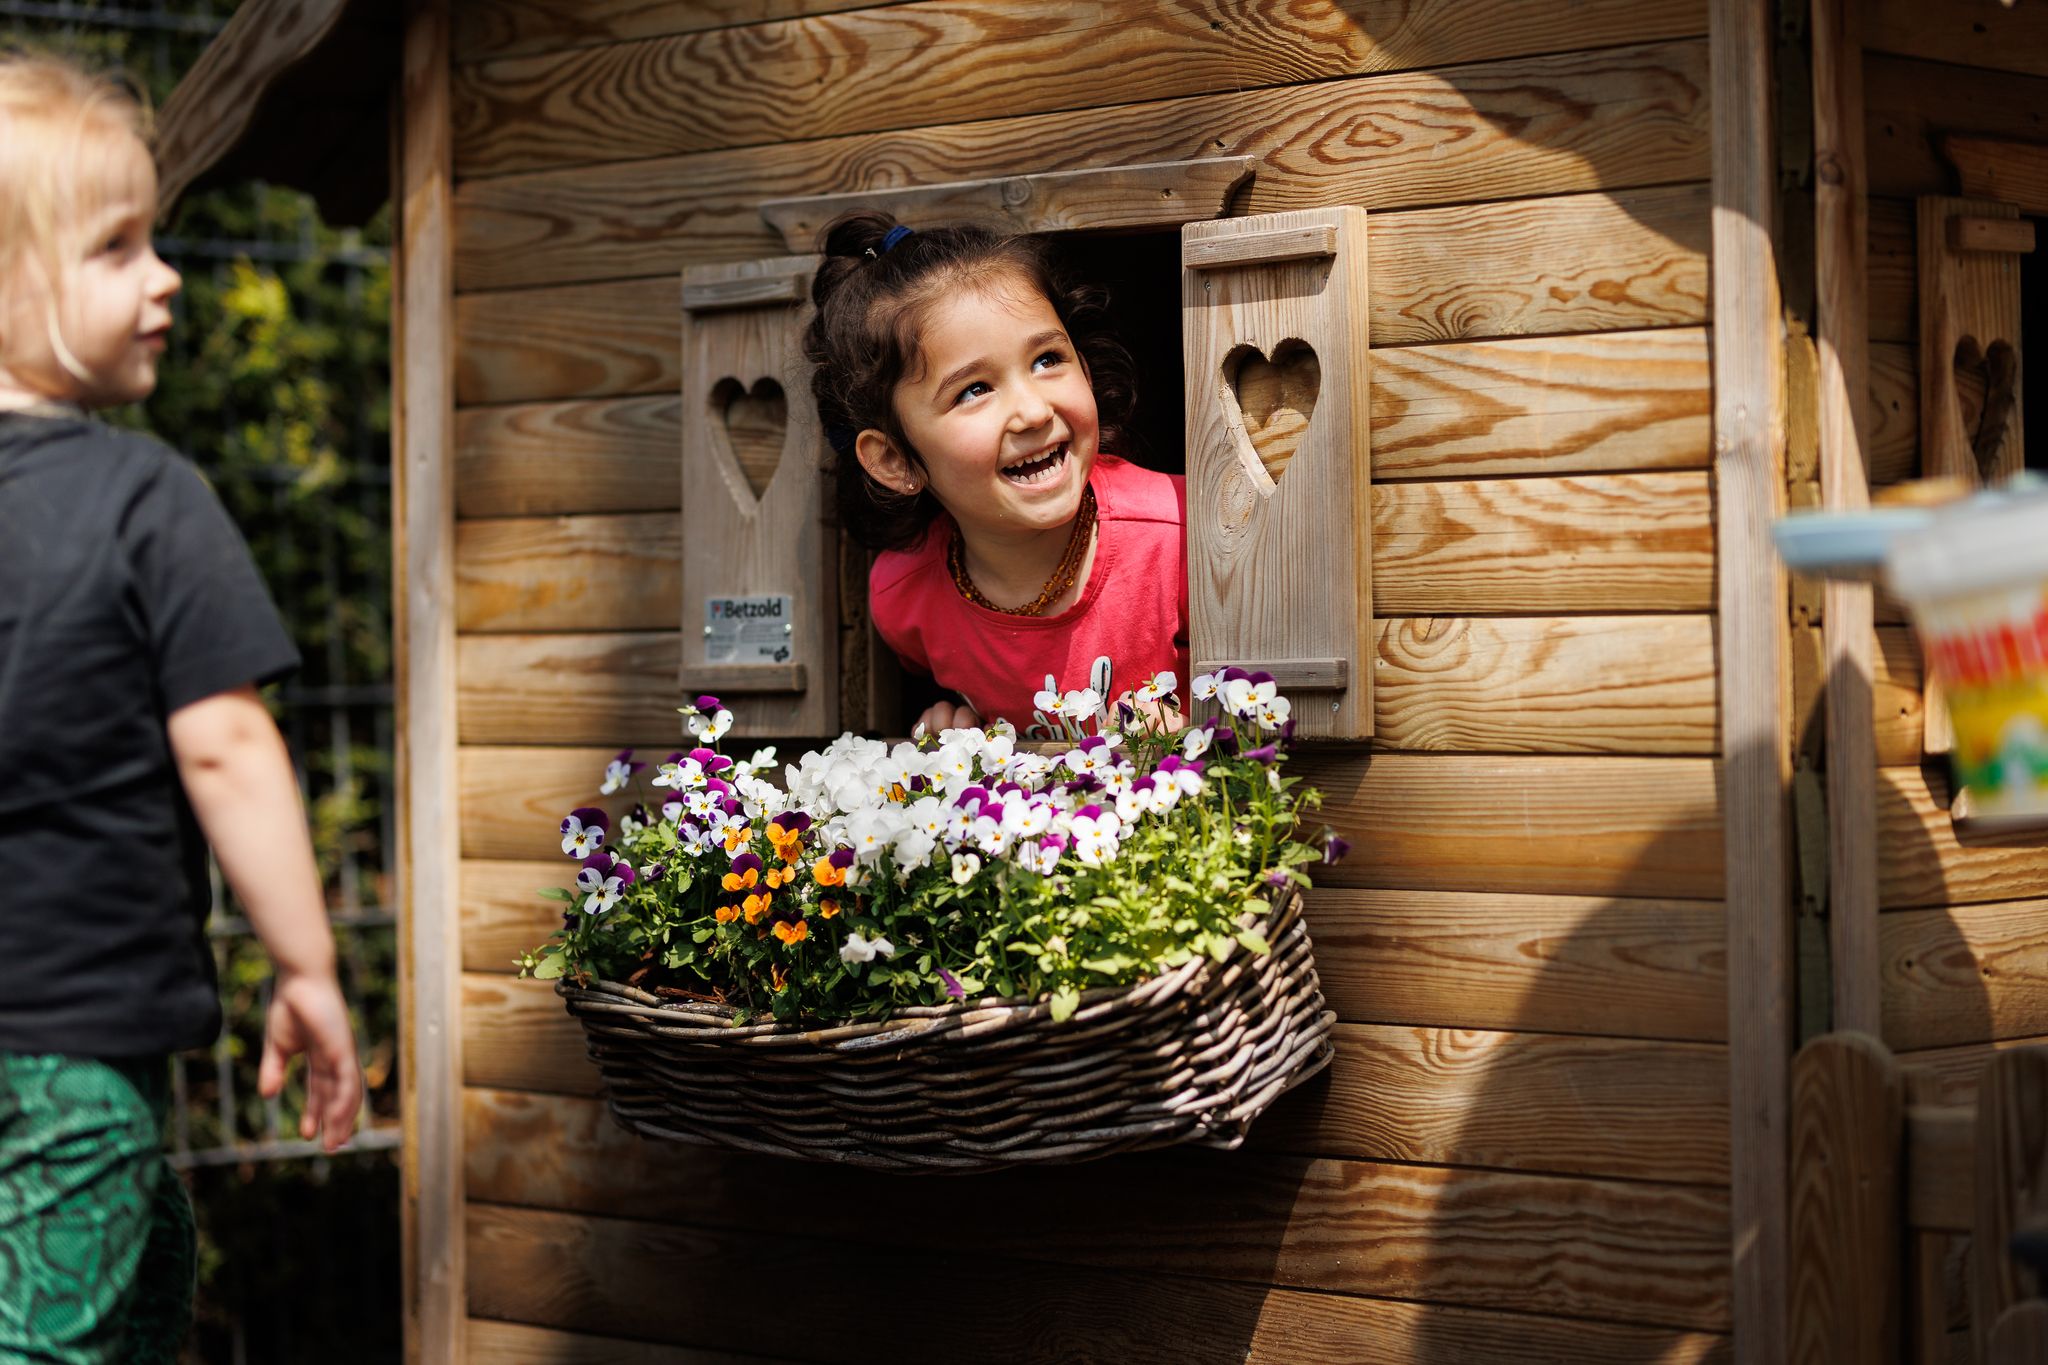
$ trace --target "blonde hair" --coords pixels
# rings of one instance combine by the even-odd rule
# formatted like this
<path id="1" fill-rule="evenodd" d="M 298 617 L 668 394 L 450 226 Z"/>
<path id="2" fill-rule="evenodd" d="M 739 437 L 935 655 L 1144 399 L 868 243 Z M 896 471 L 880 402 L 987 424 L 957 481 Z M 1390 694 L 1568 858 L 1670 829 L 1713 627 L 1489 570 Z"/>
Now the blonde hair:
<path id="1" fill-rule="evenodd" d="M 56 325 L 63 302 L 65 237 L 109 205 L 141 196 L 145 188 L 136 177 L 138 158 L 122 155 L 138 144 L 147 149 L 151 117 L 137 93 L 117 80 L 48 54 L 0 50 L 0 319 L 8 314 L 15 290 L 26 280 L 41 284 L 46 294 L 48 327 L 61 355 L 68 355 Z M 0 331 L 0 362 L 7 355 L 10 339 Z"/>

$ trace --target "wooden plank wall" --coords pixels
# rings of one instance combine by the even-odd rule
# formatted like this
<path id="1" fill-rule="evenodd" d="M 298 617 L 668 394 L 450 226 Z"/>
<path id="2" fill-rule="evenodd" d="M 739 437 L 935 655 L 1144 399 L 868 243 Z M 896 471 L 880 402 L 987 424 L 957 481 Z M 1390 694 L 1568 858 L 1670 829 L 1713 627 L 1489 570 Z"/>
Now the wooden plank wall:
<path id="1" fill-rule="evenodd" d="M 1706 0 L 1375 0 L 1345 5 L 1246 0 L 922 0 L 902 4 L 472 0 L 454 32 L 458 702 L 471 1360 L 856 1360 L 1689 1361 L 1730 1359 L 1727 1024 L 1707 328 L 1709 124 Z M 1315 895 L 1310 915 L 1339 1028 L 1337 1065 L 1263 1121 L 1246 1153 L 1163 1153 L 1055 1172 L 925 1183 L 636 1143 L 602 1120 L 578 1035 L 546 988 L 509 978 L 510 955 L 548 932 L 558 813 L 588 799 L 612 749 L 673 744 L 679 547 L 677 270 L 782 251 L 754 206 L 776 196 L 1234 153 L 1260 164 L 1238 212 L 1359 203 L 1371 209 L 1377 746 L 1304 759 L 1356 850 Z M 1887 886 L 1923 896 L 1946 869 L 1922 853 L 1887 867 Z"/>

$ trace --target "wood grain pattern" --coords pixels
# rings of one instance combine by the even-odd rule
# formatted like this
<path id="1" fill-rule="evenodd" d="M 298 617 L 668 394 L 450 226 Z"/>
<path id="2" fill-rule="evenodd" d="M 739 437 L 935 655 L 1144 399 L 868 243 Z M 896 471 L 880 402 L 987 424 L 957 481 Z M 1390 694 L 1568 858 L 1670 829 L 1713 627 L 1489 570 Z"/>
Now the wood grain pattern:
<path id="1" fill-rule="evenodd" d="M 1997 1318 L 1986 1340 L 1985 1358 L 1989 1365 L 2035 1365 L 2048 1357 L 2048 1302 L 2030 1298 L 2007 1307 Z"/>
<path id="2" fill-rule="evenodd" d="M 1975 1113 L 1972 1107 L 1912 1103 L 1906 1107 L 1904 1133 L 1905 1223 L 1910 1229 L 1969 1232 L 1974 1216 L 1975 1151 Z"/>
<path id="3" fill-rule="evenodd" d="M 1928 196 L 1917 201 L 1921 452 L 1923 471 L 1931 477 L 1961 477 L 1976 483 L 1994 483 L 2023 469 L 2023 403 L 2017 390 L 2017 360 L 2002 389 L 1987 382 L 1981 364 L 2001 343 L 2016 352 L 2021 340 L 2019 260 L 2014 255 L 1957 249 L 1948 230 L 1960 218 L 2017 219 L 2017 208 L 1994 201 Z M 1979 365 L 1975 392 L 1966 396 L 1961 353 L 1967 347 L 1975 352 Z"/>
<path id="4" fill-rule="evenodd" d="M 457 337 L 456 398 L 463 405 L 673 391 L 680 381 L 681 316 L 677 281 L 662 279 L 458 297 L 454 306 Z"/>
<path id="5" fill-rule="evenodd" d="M 401 814 L 395 870 L 401 903 L 397 938 L 402 1065 L 401 1299 L 407 1364 L 460 1359 L 464 1351 L 466 1255 L 458 1082 L 462 1067 L 459 982 L 460 868 L 444 854 L 445 818 L 455 808 L 458 785 L 454 595 L 454 466 L 450 454 L 453 414 L 448 111 L 449 0 L 418 0 L 405 6 L 394 169 L 398 247 L 393 256 L 393 623 L 397 791 Z M 253 6 L 246 17 L 260 19 L 265 9 Z"/>
<path id="6" fill-rule="evenodd" d="M 1918 437 L 1918 361 L 1915 347 L 1905 342 L 1872 344 L 1869 349 L 1869 400 L 1865 413 L 1872 486 L 1885 486 L 1920 476 Z"/>
<path id="7" fill-rule="evenodd" d="M 1028 1264 L 1087 1270 L 1114 1277 L 1192 1276 L 1204 1292 L 1213 1283 L 1432 1300 L 1469 1306 L 1714 1330 L 1725 1325 L 1725 1196 L 1718 1189 L 1589 1180 L 1583 1178 L 1266 1156 L 1252 1162 L 1203 1152 L 1160 1152 L 1120 1162 L 1002 1173 L 982 1183 L 1005 1210 L 1002 1258 L 951 1258 L 971 1270 L 960 1298 L 985 1313 L 999 1297 L 998 1267 L 1020 1274 Z M 873 1218 L 874 1199 L 904 1192 L 901 1183 L 856 1182 L 833 1168 L 723 1158 L 693 1162 L 700 1195 L 691 1213 L 647 1190 L 631 1213 L 682 1215 L 692 1236 L 801 1232 L 835 1257 L 861 1246 L 880 1259 L 933 1257 L 928 1229 L 921 1220 Z M 478 1314 L 491 1317 L 498 1294 L 477 1285 Z M 1191 1183 L 1213 1192 L 1210 1198 L 1188 1198 Z M 892 1329 L 892 1359 L 908 1341 Z M 790 1236 L 792 1260 L 805 1244 Z M 678 1283 L 705 1285 L 694 1273 Z M 783 1348 L 767 1338 L 755 1347 Z"/>
<path id="8" fill-rule="evenodd" d="M 881 0 L 695 0 L 681 7 L 666 0 L 466 0 L 458 15 L 454 35 L 454 59 L 464 63 L 528 52 L 543 52 L 720 27 L 747 25 L 873 5 Z"/>
<path id="9" fill-rule="evenodd" d="M 480 1266 L 475 1277 L 479 1313 L 660 1340 L 686 1333 L 700 1342 L 775 1351 L 833 1363 L 872 1359 L 866 1340 L 841 1326 L 868 1311 L 870 1280 L 921 1285 L 921 1308 L 891 1322 L 890 1358 L 907 1365 L 958 1360 L 961 1341 L 1001 1341 L 1007 1358 L 1021 1363 L 1113 1358 L 1139 1365 L 1207 1365 L 1228 1360 L 1291 1365 L 1388 1365 L 1425 1359 L 1504 1365 L 1543 1355 L 1586 1363 L 1727 1361 L 1728 1341 L 1717 1335 L 1243 1285 L 1207 1284 L 1120 1271 L 1058 1267 L 978 1255 L 876 1251 L 847 1244 L 699 1230 L 479 1205 L 470 1224 Z M 805 1284 L 805 1313 L 789 1313 L 785 1284 Z M 675 1316 L 679 1285 L 688 1287 L 688 1314 Z M 857 1259 L 862 1276 L 842 1273 Z"/>
<path id="10" fill-rule="evenodd" d="M 1705 315 L 1704 195 L 1694 186 L 1578 196 L 1391 214 L 1369 222 L 1371 334 L 1376 344 L 1403 344 L 1551 332 L 1566 333 L 1700 323 Z M 458 299 L 458 398 L 467 405 L 670 392 L 680 383 L 680 320 L 673 279 L 661 278 L 470 294 Z"/>
<path id="11" fill-rule="evenodd" d="M 1786 362 L 1774 238 L 1776 129 L 1772 105 L 1775 13 L 1768 0 L 1713 0 L 1711 44 L 1713 79 L 1714 524 L 1720 550 L 1716 583 L 1721 677 L 1731 1083 L 1732 1314 L 1740 1354 L 1755 1365 L 1780 1365 L 1787 1347 L 1789 1070 L 1792 1034 L 1792 875 L 1786 718 L 1786 580 L 1769 540 L 1769 526 L 1783 506 Z"/>
<path id="12" fill-rule="evenodd" d="M 1871 198 L 1868 208 L 1868 327 L 1871 341 L 1917 344 L 1917 233 L 1914 204 L 1907 198 Z"/>
<path id="13" fill-rule="evenodd" d="M 1865 63 L 1871 192 L 1875 195 L 1908 196 L 1951 193 L 1954 173 L 1939 152 L 1940 137 L 1951 132 L 2037 142 L 2048 140 L 2048 78 L 1991 71 L 1930 60 L 1872 52 Z"/>
<path id="14" fill-rule="evenodd" d="M 1476 614 L 1702 610 L 1710 606 L 1714 547 L 1706 475 L 1691 471 L 1572 478 L 1415 482 L 1374 488 L 1372 577 L 1375 615 Z M 671 629 L 680 618 L 681 518 L 673 513 L 464 520 L 456 534 L 458 621 L 464 632 L 641 631 Z"/>
<path id="15" fill-rule="evenodd" d="M 1444 612 L 1701 611 L 1713 603 L 1714 530 L 1707 477 L 1690 471 L 1639 474 L 1395 484 L 1374 487 L 1374 612 L 1382 616 Z"/>
<path id="16" fill-rule="evenodd" d="M 1532 43 L 1528 25 L 1501 21 L 1516 9 L 1500 3 L 1454 6 L 1445 0 L 1402 6 L 1410 23 L 1397 28 L 1333 6 L 1288 6 L 1271 0 L 1105 7 L 1076 0 L 938 0 L 472 63 L 457 69 L 455 131 L 458 171 L 464 177 L 1014 116 L 1069 112 L 1110 104 L 1151 103 L 1371 75 L 1413 89 L 1408 122 L 1440 118 L 1447 82 L 1416 68 L 1508 58 L 1531 73 L 1515 102 L 1521 121 L 1566 117 L 1583 133 L 1587 106 L 1656 91 L 1643 122 L 1676 124 L 1680 138 L 1698 143 L 1703 71 L 1674 84 L 1658 62 L 1607 62 L 1604 100 L 1590 90 L 1559 93 L 1547 72 L 1584 70 L 1584 52 L 1544 58 L 1523 55 L 1544 48 L 1606 46 L 1586 29 L 1606 19 L 1616 44 L 1672 32 L 1698 33 L 1698 11 L 1680 17 L 1670 0 L 1629 13 L 1616 0 L 1598 0 L 1568 42 L 1554 16 L 1529 16 L 1545 32 Z M 1644 127 L 1628 143 L 1638 155 L 1673 137 L 1671 128 Z M 1478 105 L 1480 118 L 1506 112 Z M 1236 111 L 1223 111 L 1226 124 L 1240 121 Z"/>
<path id="17" fill-rule="evenodd" d="M 1948 134 L 1940 140 L 1943 155 L 1956 168 L 1959 192 L 1965 196 L 2010 202 L 2032 218 L 2048 214 L 2048 143 Z"/>
<path id="18" fill-rule="evenodd" d="M 679 506 L 680 408 L 675 396 L 655 396 L 472 408 L 457 412 L 455 430 L 457 516 L 471 518 L 630 510 L 649 511 Z"/>
<path id="19" fill-rule="evenodd" d="M 1556 753 L 1710 754 L 1716 752 L 1711 619 L 1704 617 L 1542 617 L 1538 618 L 1398 617 L 1379 623 L 1374 703 L 1377 738 L 1388 749 Z M 673 631 L 465 635 L 458 644 L 459 722 L 464 743 L 622 745 L 666 751 L 679 741 L 679 639 Z M 1889 762 L 1916 762 L 1918 747 L 1917 653 L 1900 629 L 1903 673 L 1879 683 L 1884 720 L 1879 743 Z"/>
<path id="20" fill-rule="evenodd" d="M 681 518 L 673 512 L 629 515 L 464 521 L 454 531 L 456 620 L 461 631 L 634 630 L 674 629 L 680 615 Z"/>
<path id="21" fill-rule="evenodd" d="M 1349 858 L 1320 874 L 1323 883 L 1400 890 L 1454 890 L 1717 899 L 1723 891 L 1721 806 L 1716 762 L 1698 758 L 1608 758 L 1379 754 L 1364 764 L 1336 752 L 1302 754 L 1293 770 L 1324 794 L 1323 816 L 1355 845 Z"/>
<path id="22" fill-rule="evenodd" d="M 1705 331 L 1694 327 L 1379 349 L 1373 356 L 1371 422 L 1374 479 L 1704 468 L 1709 460 L 1710 392 Z"/>
<path id="23" fill-rule="evenodd" d="M 1704 331 L 1684 328 L 1382 348 L 1372 355 L 1371 398 L 1374 479 L 1609 472 L 1705 467 L 1708 456 L 1705 409 L 1708 393 Z M 600 512 L 651 512 L 679 507 L 679 481 L 673 475 L 681 444 L 679 409 L 673 396 L 646 396 L 469 408 L 457 413 L 458 512 L 467 518 Z M 1902 345 L 1876 347 L 1873 371 L 1873 453 L 1881 483 L 1903 478 L 1915 455 L 1917 406 L 1912 349 Z"/>
<path id="24" fill-rule="evenodd" d="M 1865 24 L 1865 43 L 1871 50 L 1965 66 L 2019 72 L 2048 77 L 2048 18 L 2035 8 L 1983 4 L 1945 12 L 1906 0 L 1873 0 Z"/>
<path id="25" fill-rule="evenodd" d="M 554 743 L 637 746 L 652 749 L 674 749 L 685 736 L 678 708 L 685 700 L 676 681 L 681 657 L 676 631 L 619 634 L 465 635 L 458 642 L 459 725 L 462 743 Z"/>
<path id="26" fill-rule="evenodd" d="M 1347 682 L 1297 717 L 1303 735 L 1355 739 L 1373 734 L 1373 584 L 1375 561 L 1370 480 L 1369 377 L 1367 214 L 1354 207 L 1186 224 L 1182 230 L 1181 315 L 1185 373 L 1187 609 L 1192 658 L 1199 660 L 1338 660 Z M 1251 238 L 1304 235 L 1329 241 L 1330 253 L 1207 269 L 1190 262 L 1206 247 Z M 1272 380 L 1264 403 L 1254 402 L 1252 375 L 1262 371 Z M 1283 404 L 1289 430 L 1281 437 L 1274 407 Z"/>
<path id="27" fill-rule="evenodd" d="M 561 1332 L 552 1329 L 472 1317 L 467 1324 L 468 1365 L 793 1365 L 797 1363 L 754 1354 L 641 1342 L 611 1337 Z"/>
<path id="28" fill-rule="evenodd" d="M 1894 1049 L 1904 1050 L 2048 1034 L 2048 940 L 2041 927 L 2048 919 L 2048 900 L 2036 900 L 1900 912 L 1880 917 L 1884 1038 Z"/>
<path id="29" fill-rule="evenodd" d="M 1911 1092 L 1915 1102 L 1944 1106 L 1974 1107 L 1977 1103 L 1980 1083 L 1984 1067 L 1993 1057 L 2016 1049 L 2048 1046 L 2048 1035 L 2031 1038 L 1997 1040 L 1900 1054 L 1900 1061 L 1907 1067 Z"/>
<path id="30" fill-rule="evenodd" d="M 1900 1326 L 1901 1230 L 1899 1216 L 1904 1083 L 1897 1063 L 1883 1045 L 1868 1034 L 1844 1031 L 1822 1035 L 1802 1047 L 1792 1062 L 1791 1286 L 1789 1293 L 1792 1335 L 1786 1357 L 1803 1365 L 1866 1365 L 1895 1358 Z"/>
<path id="31" fill-rule="evenodd" d="M 1507 1170 L 1707 1184 L 1725 1182 L 1725 1053 L 1715 1045 L 1340 1023 L 1334 1036 L 1338 1055 L 1331 1082 L 1307 1088 L 1261 1119 L 1251 1141 L 1262 1152 L 1331 1158 L 1487 1166 Z M 664 1207 L 649 1164 L 664 1157 L 717 1170 L 723 1165 L 758 1165 L 739 1158 L 639 1142 L 600 1116 L 577 1040 L 581 1032 L 549 992 L 538 1002 L 525 992 L 503 999 L 486 996 L 474 1029 L 477 1072 L 471 1079 L 512 1109 L 545 1111 L 570 1128 L 556 1155 L 544 1159 L 529 1148 L 521 1170 L 498 1165 L 491 1180 L 470 1180 L 479 1197 L 592 1211 L 692 1218 L 684 1206 Z M 526 1181 L 603 1182 L 617 1197 L 595 1203 L 523 1186 Z M 473 1089 L 469 1144 L 473 1159 L 522 1149 L 479 1129 Z M 520 1054 L 493 1038 L 501 1026 L 523 1041 L 546 1037 L 534 1055 L 563 1069 L 520 1068 Z M 646 1156 L 613 1168 L 610 1154 L 573 1135 L 587 1131 Z M 992 1197 L 1029 1194 L 1030 1179 L 1002 1177 L 985 1190 Z M 845 1186 L 849 1172 L 808 1166 L 809 1181 Z M 625 1202 L 637 1184 L 642 1205 Z"/>
<path id="32" fill-rule="evenodd" d="M 1999 1356 L 1992 1352 L 1994 1326 L 2002 1329 L 2011 1309 L 2041 1292 L 2034 1273 L 2022 1267 L 2006 1250 L 2014 1233 L 2048 1213 L 2048 1049 L 2030 1048 L 1999 1053 L 1986 1064 L 1978 1096 L 1975 1202 L 1971 1267 L 1971 1334 L 1977 1359 L 2002 1365 L 2031 1358 L 2023 1355 Z"/>
<path id="33" fill-rule="evenodd" d="M 1708 754 L 1717 752 L 1713 622 L 1707 616 L 1581 616 L 1553 618 L 1392 617 L 1379 621 L 1375 675 L 1376 740 L 1395 749 L 1571 753 Z"/>
<path id="34" fill-rule="evenodd" d="M 1867 218 L 1861 16 L 1855 0 L 1816 0 L 1813 6 L 1817 364 L 1816 443 L 1823 508 L 1854 513 L 1868 508 L 1870 492 L 1869 413 L 1871 397 L 1867 311 Z M 1875 1034 L 1879 1021 L 1875 823 L 1872 796 L 1876 763 L 1873 609 L 1870 586 L 1836 580 L 1823 586 L 1824 606 L 1828 902 L 1834 1027 Z M 1842 1337 L 1860 1350 L 1897 1333 L 1854 1313 Z M 1843 1305 L 1824 1284 L 1816 1291 L 1828 1309 Z"/>
<path id="35" fill-rule="evenodd" d="M 1716 903 L 1413 891 L 1399 892 L 1324 887 L 1313 893 L 1310 912 L 1323 990 L 1340 1019 L 1355 1022 L 1718 1043 L 1726 1034 L 1722 909 Z M 518 955 L 544 941 L 560 923 L 560 906 L 537 895 L 541 887 L 566 885 L 569 861 L 469 859 L 463 863 L 463 966 L 467 972 L 509 974 Z"/>
<path id="36" fill-rule="evenodd" d="M 1381 754 L 1366 762 L 1335 748 L 1304 753 L 1293 769 L 1324 794 L 1323 816 L 1355 844 L 1353 856 L 1318 875 L 1326 885 L 1371 885 L 1387 889 L 1492 891 L 1717 899 L 1722 887 L 1719 801 L 1715 762 L 1696 758 L 1604 758 Z M 560 814 L 595 797 L 600 775 L 614 748 L 463 747 L 460 844 L 464 857 L 539 861 L 558 857 Z"/>
<path id="37" fill-rule="evenodd" d="M 1309 912 L 1324 992 L 1340 1018 L 1353 1021 L 1713 1042 L 1726 1039 L 1725 956 L 1722 909 L 1717 903 L 1482 893 L 1366 890 L 1324 886 L 1313 892 Z"/>
<path id="38" fill-rule="evenodd" d="M 1959 842 L 1950 812 L 1945 779 L 1937 791 L 1922 768 L 1880 769 L 1878 796 L 1881 903 L 1886 909 L 2005 901 L 2048 895 L 2048 858 L 2043 858 L 2038 840 Z"/>

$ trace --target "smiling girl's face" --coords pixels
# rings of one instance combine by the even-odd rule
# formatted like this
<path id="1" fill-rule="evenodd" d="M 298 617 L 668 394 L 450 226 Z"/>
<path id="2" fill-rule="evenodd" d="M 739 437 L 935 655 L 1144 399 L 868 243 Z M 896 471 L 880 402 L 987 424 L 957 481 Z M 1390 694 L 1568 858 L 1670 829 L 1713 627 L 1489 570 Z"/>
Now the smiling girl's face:
<path id="1" fill-rule="evenodd" d="M 1098 413 L 1087 371 L 1050 302 L 1026 281 L 1012 276 L 977 283 L 936 301 L 922 320 L 919 363 L 894 390 L 895 410 L 907 437 L 924 461 L 922 480 L 970 540 L 1058 530 L 1072 522 L 1097 454 Z M 876 479 L 901 491 L 920 475 L 893 449 L 871 464 L 868 457 L 879 443 L 863 440 L 862 459 Z"/>
<path id="2" fill-rule="evenodd" d="M 48 398 L 97 407 L 139 401 L 155 389 L 157 366 L 172 319 L 169 306 L 182 281 L 155 253 L 150 236 L 156 205 L 156 177 L 148 152 L 139 141 L 125 134 L 103 152 L 103 192 L 69 207 L 71 221 L 61 222 L 55 244 L 60 286 L 53 291 L 41 263 L 25 253 L 0 292 L 0 405 Z"/>

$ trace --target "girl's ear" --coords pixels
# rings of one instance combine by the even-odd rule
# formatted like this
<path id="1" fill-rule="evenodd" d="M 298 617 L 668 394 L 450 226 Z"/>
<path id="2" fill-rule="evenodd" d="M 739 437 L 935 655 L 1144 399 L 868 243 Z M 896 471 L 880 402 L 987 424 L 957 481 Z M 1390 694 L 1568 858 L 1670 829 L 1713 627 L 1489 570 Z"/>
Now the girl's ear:
<path id="1" fill-rule="evenodd" d="M 870 428 L 862 431 L 856 439 L 855 452 L 862 467 L 869 476 L 884 487 L 898 494 L 914 493 L 921 481 L 912 463 L 890 438 L 878 429 Z"/>

